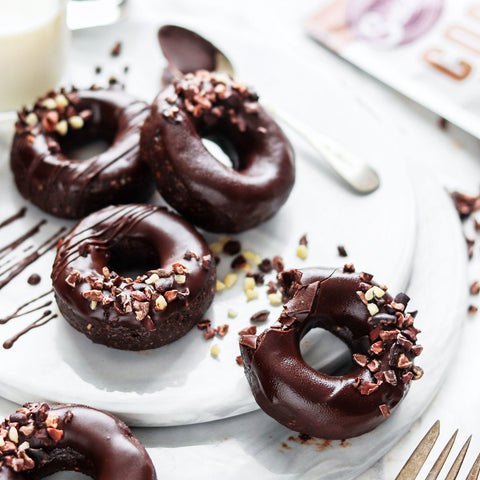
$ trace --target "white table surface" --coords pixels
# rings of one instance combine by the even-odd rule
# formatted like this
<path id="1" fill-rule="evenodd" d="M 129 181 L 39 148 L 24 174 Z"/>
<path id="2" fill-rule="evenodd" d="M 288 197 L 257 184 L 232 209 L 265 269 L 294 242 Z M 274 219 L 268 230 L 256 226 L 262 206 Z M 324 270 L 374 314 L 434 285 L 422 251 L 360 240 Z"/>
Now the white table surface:
<path id="1" fill-rule="evenodd" d="M 289 0 L 245 0 L 238 2 L 219 0 L 162 0 L 136 0 L 129 3 L 130 14 L 136 17 L 158 14 L 159 23 L 173 22 L 199 27 L 203 32 L 220 20 L 225 27 L 262 37 L 265 42 L 278 42 L 279 47 L 292 50 L 306 62 L 318 64 L 326 74 L 333 77 L 346 88 L 355 90 L 365 103 L 381 115 L 404 139 L 402 146 L 404 155 L 411 160 L 412 169 L 416 162 L 423 163 L 449 189 L 457 189 L 477 195 L 480 185 L 480 143 L 450 124 L 445 132 L 438 127 L 438 117 L 391 90 L 337 57 L 305 36 L 302 30 L 302 22 L 309 14 L 317 9 L 320 3 L 314 0 L 293 1 Z M 406 436 L 379 462 L 361 476 L 361 480 L 382 480 L 393 479 L 419 440 L 436 419 L 441 419 L 441 435 L 433 452 L 422 472 L 427 472 L 434 459 L 455 428 L 461 429 L 454 453 L 470 433 L 474 434 L 469 452 L 459 478 L 465 478 L 467 470 L 480 450 L 480 389 L 476 382 L 476 354 L 478 350 L 477 339 L 480 334 L 480 314 L 472 316 L 466 314 L 458 356 L 442 389 L 427 411 Z M 477 243 L 474 258 L 470 264 L 470 281 L 480 278 L 480 255 Z M 472 303 L 480 302 L 478 297 L 472 299 Z"/>
<path id="2" fill-rule="evenodd" d="M 312 0 L 293 1 L 289 0 L 243 0 L 239 2 L 224 0 L 129 0 L 128 14 L 135 18 L 157 18 L 159 23 L 176 23 L 197 27 L 202 31 L 208 31 L 209 26 L 221 22 L 225 28 L 230 28 L 263 38 L 265 42 L 278 42 L 279 47 L 292 50 L 306 62 L 319 65 L 326 75 L 334 77 L 344 89 L 354 89 L 367 107 L 371 107 L 403 137 L 402 147 L 404 155 L 411 160 L 412 170 L 417 162 L 425 165 L 449 189 L 457 188 L 472 194 L 478 194 L 480 182 L 480 143 L 452 126 L 445 131 L 438 128 L 438 117 L 402 97 L 319 46 L 303 34 L 302 21 L 319 7 L 319 2 Z M 455 428 L 460 428 L 458 444 L 453 450 L 458 451 L 461 443 L 471 433 L 475 434 L 465 463 L 469 467 L 480 450 L 480 389 L 477 385 L 476 363 L 477 339 L 480 334 L 480 314 L 471 317 L 466 313 L 461 342 L 456 361 L 437 397 L 420 420 L 412 427 L 411 431 L 379 462 L 361 476 L 360 480 L 392 480 L 419 440 L 436 419 L 441 419 L 442 432 L 439 441 L 427 466 L 431 464 L 434 458 Z M 480 251 L 477 243 L 473 260 L 470 265 L 470 281 L 480 278 Z M 472 303 L 480 304 L 480 297 L 472 298 Z M 465 466 L 459 478 L 465 478 L 467 470 Z M 344 131 L 343 136 L 348 137 L 349 131 Z"/>

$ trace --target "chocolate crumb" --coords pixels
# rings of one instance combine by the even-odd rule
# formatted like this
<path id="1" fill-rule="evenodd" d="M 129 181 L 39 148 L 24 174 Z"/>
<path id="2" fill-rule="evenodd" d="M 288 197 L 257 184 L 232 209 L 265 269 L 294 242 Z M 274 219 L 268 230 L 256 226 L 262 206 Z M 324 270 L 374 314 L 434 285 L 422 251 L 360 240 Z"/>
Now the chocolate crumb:
<path id="1" fill-rule="evenodd" d="M 108 82 L 110 86 L 115 85 L 115 84 L 119 83 L 116 77 L 112 76 L 110 76 Z"/>
<path id="2" fill-rule="evenodd" d="M 385 418 L 388 418 L 390 415 L 390 411 L 387 405 L 385 404 L 381 404 L 379 407 L 380 410 L 382 414 Z"/>
<path id="3" fill-rule="evenodd" d="M 348 255 L 346 250 L 344 246 L 342 245 L 338 245 L 337 247 L 338 253 L 340 257 L 347 257 Z"/>
<path id="4" fill-rule="evenodd" d="M 282 257 L 278 256 L 274 256 L 272 261 L 274 269 L 278 272 L 279 272 L 283 271 L 285 267 L 284 264 Z"/>
<path id="5" fill-rule="evenodd" d="M 476 281 L 472 283 L 470 287 L 470 293 L 473 295 L 478 295 L 480 291 L 480 281 Z"/>
<path id="6" fill-rule="evenodd" d="M 102 71 L 102 70 L 101 66 L 96 66 L 95 69 L 95 74 L 97 74 L 97 75 L 101 73 Z"/>
<path id="7" fill-rule="evenodd" d="M 250 321 L 257 323 L 261 323 L 266 321 L 268 317 L 270 312 L 267 310 L 262 310 L 256 313 L 251 316 Z"/>
<path id="8" fill-rule="evenodd" d="M 472 314 L 476 314 L 478 310 L 478 307 L 474 305 L 470 305 L 468 308 L 468 313 L 474 315 Z"/>
<path id="9" fill-rule="evenodd" d="M 247 261 L 243 254 L 240 254 L 234 258 L 231 263 L 231 268 L 234 269 L 240 269 L 246 265 L 247 263 Z"/>
<path id="10" fill-rule="evenodd" d="M 271 260 L 267 258 L 264 258 L 258 266 L 259 270 L 264 273 L 268 273 L 272 271 L 273 269 L 273 265 Z"/>
<path id="11" fill-rule="evenodd" d="M 215 331 L 217 335 L 221 336 L 221 337 L 225 336 L 228 331 L 229 327 L 229 325 L 227 324 L 223 324 L 225 325 L 218 326 Z"/>
<path id="12" fill-rule="evenodd" d="M 236 357 L 236 362 L 239 366 L 243 366 L 243 360 L 241 356 L 242 355 Z"/>
<path id="13" fill-rule="evenodd" d="M 239 241 L 235 240 L 228 240 L 223 247 L 223 252 L 227 254 L 232 256 L 238 254 L 241 250 L 241 245 Z"/>
<path id="14" fill-rule="evenodd" d="M 305 234 L 300 238 L 299 243 L 299 245 L 309 246 L 308 245 L 307 235 Z"/>
<path id="15" fill-rule="evenodd" d="M 37 285 L 40 283 L 41 279 L 40 275 L 33 273 L 35 274 L 30 275 L 30 276 L 27 281 L 28 284 L 34 286 L 32 285 Z"/>
<path id="16" fill-rule="evenodd" d="M 120 55 L 122 48 L 122 44 L 119 40 L 112 48 L 110 54 L 112 55 L 110 56 L 116 57 Z"/>

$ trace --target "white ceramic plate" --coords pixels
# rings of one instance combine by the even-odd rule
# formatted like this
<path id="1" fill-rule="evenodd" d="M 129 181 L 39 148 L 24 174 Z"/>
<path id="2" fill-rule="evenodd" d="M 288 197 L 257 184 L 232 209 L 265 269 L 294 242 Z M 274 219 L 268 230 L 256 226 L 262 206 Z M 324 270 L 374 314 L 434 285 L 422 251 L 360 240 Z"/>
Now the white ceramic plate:
<path id="1" fill-rule="evenodd" d="M 391 417 L 373 432 L 345 442 L 329 442 L 313 439 L 304 444 L 298 441 L 298 436 L 277 423 L 260 411 L 206 424 L 164 428 L 136 429 L 135 433 L 145 445 L 155 464 L 159 478 L 168 478 L 174 480 L 209 480 L 213 477 L 221 479 L 240 480 L 246 477 L 267 480 L 287 479 L 318 480 L 351 480 L 380 459 L 420 416 L 434 397 L 455 352 L 465 312 L 467 286 L 465 245 L 456 214 L 448 197 L 440 186 L 434 183 L 425 172 L 420 172 L 421 180 L 417 188 L 419 232 L 413 276 L 408 292 L 414 299 L 411 306 L 420 310 L 416 321 L 422 330 L 420 340 L 425 349 L 418 361 L 426 373 L 420 382 L 414 382 L 407 397 Z M 0 399 L 0 417 L 11 413 L 16 406 Z M 63 473 L 60 478 L 78 478 L 78 474 Z"/>
<path id="2" fill-rule="evenodd" d="M 230 35 L 219 33 L 214 38 L 237 62 L 242 77 L 262 91 L 268 91 L 269 101 L 291 110 L 326 133 L 342 141 L 355 152 L 368 158 L 381 174 L 382 187 L 370 196 L 359 196 L 348 190 L 297 138 L 292 137 L 297 155 L 298 179 L 289 201 L 274 218 L 256 229 L 238 236 L 244 248 L 253 250 L 263 257 L 283 256 L 287 267 L 315 265 L 340 266 L 347 262 L 354 262 L 356 267 L 375 274 L 379 281 L 387 283 L 393 291 L 404 288 L 408 284 L 415 241 L 415 201 L 407 169 L 402 159 L 396 157 L 391 137 L 378 120 L 350 94 L 295 60 L 271 48 L 264 57 L 253 56 L 247 44 L 238 42 Z M 64 402 L 85 403 L 117 414 L 130 424 L 157 426 L 187 424 L 220 419 L 257 409 L 241 368 L 234 361 L 239 352 L 237 332 L 248 325 L 251 314 L 269 307 L 263 287 L 257 300 L 246 303 L 241 278 L 233 288 L 216 296 L 213 306 L 206 315 L 216 325 L 229 323 L 230 331 L 224 338 L 205 341 L 197 328 L 174 344 L 152 351 L 138 353 L 117 351 L 92 343 L 59 318 L 21 338 L 11 350 L 0 349 L 0 362 L 16 367 L 0 369 L 0 389 L 6 398 L 20 403 L 33 398 Z M 83 86 L 106 79 L 113 74 L 125 79 L 128 89 L 146 100 L 152 99 L 156 92 L 163 64 L 156 40 L 156 25 L 123 22 L 111 27 L 75 33 L 71 66 L 68 75 L 76 85 Z M 10 314 L 21 303 L 48 289 L 52 254 L 44 257 L 0 292 L 0 316 Z M 16 192 L 8 168 L 7 152 L 3 150 L 0 169 L 0 219 L 7 217 L 25 203 Z M 47 216 L 30 205 L 27 217 L 0 231 L 1 244 L 6 243 L 39 218 L 48 217 L 49 224 L 33 242 L 67 222 Z M 341 361 L 341 353 L 330 345 L 329 337 L 321 336 L 322 348 L 308 349 L 311 340 L 305 345 L 308 361 L 319 367 L 330 367 Z M 33 314 L 0 326 L 0 337 L 2 341 L 20 330 L 37 317 Z M 309 241 L 309 256 L 305 262 L 295 256 L 299 238 L 306 233 Z M 295 95 L 286 94 L 299 74 L 310 80 L 315 89 L 295 88 Z M 121 57 L 111 59 L 108 52 L 117 40 L 124 41 Z M 31 287 L 25 281 L 32 272 L 40 273 L 43 279 L 39 286 Z M 346 260 L 337 255 L 337 245 L 344 245 L 350 255 Z M 223 258 L 218 271 L 221 279 L 228 270 L 228 260 Z M 341 134 L 347 122 L 354 133 L 345 140 Z M 220 355 L 214 359 L 210 354 L 210 347 L 219 344 Z M 232 320 L 227 317 L 228 308 L 238 312 L 238 317 Z M 104 69 L 99 79 L 94 73 L 96 64 Z M 271 321 L 275 320 L 280 310 L 271 308 Z M 122 75 L 124 64 L 129 64 L 129 74 Z M 216 237 L 207 234 L 209 242 Z"/>

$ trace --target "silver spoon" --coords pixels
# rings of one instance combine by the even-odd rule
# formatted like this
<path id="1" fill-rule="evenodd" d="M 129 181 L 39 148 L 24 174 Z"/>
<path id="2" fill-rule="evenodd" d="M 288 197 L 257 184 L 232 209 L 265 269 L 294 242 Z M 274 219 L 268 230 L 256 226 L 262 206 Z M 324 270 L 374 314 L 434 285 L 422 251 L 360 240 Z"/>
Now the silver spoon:
<path id="1" fill-rule="evenodd" d="M 378 175 L 373 168 L 339 144 L 283 111 L 266 103 L 262 99 L 262 105 L 273 115 L 278 118 L 308 142 L 351 187 L 356 191 L 363 194 L 367 194 L 376 190 L 380 184 Z M 235 71 L 232 62 L 216 47 L 210 42 L 193 31 L 174 25 L 165 25 L 159 29 L 158 36 L 162 50 L 169 63 L 169 68 L 175 76 L 201 69 L 213 71 L 223 71 L 234 77 Z"/>

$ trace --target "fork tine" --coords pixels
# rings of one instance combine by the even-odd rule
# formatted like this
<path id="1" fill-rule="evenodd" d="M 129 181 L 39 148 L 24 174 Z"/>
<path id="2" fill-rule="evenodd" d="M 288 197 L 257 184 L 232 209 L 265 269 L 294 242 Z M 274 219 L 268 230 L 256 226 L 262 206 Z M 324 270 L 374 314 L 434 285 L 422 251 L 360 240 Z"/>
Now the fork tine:
<path id="1" fill-rule="evenodd" d="M 466 442 L 459 453 L 452 466 L 445 480 L 455 480 L 461 467 L 470 443 L 472 436 L 470 435 Z"/>
<path id="2" fill-rule="evenodd" d="M 426 480 L 435 480 L 438 476 L 452 448 L 458 432 L 458 428 L 452 436 L 440 454 L 426 478 Z"/>
<path id="3" fill-rule="evenodd" d="M 467 476 L 466 480 L 476 480 L 479 478 L 480 468 L 480 454 L 479 454 L 476 459 L 468 475 Z"/>
<path id="4" fill-rule="evenodd" d="M 438 419 L 418 445 L 407 461 L 395 480 L 414 480 L 417 476 L 420 470 L 433 447 L 440 433 L 440 423 Z"/>

